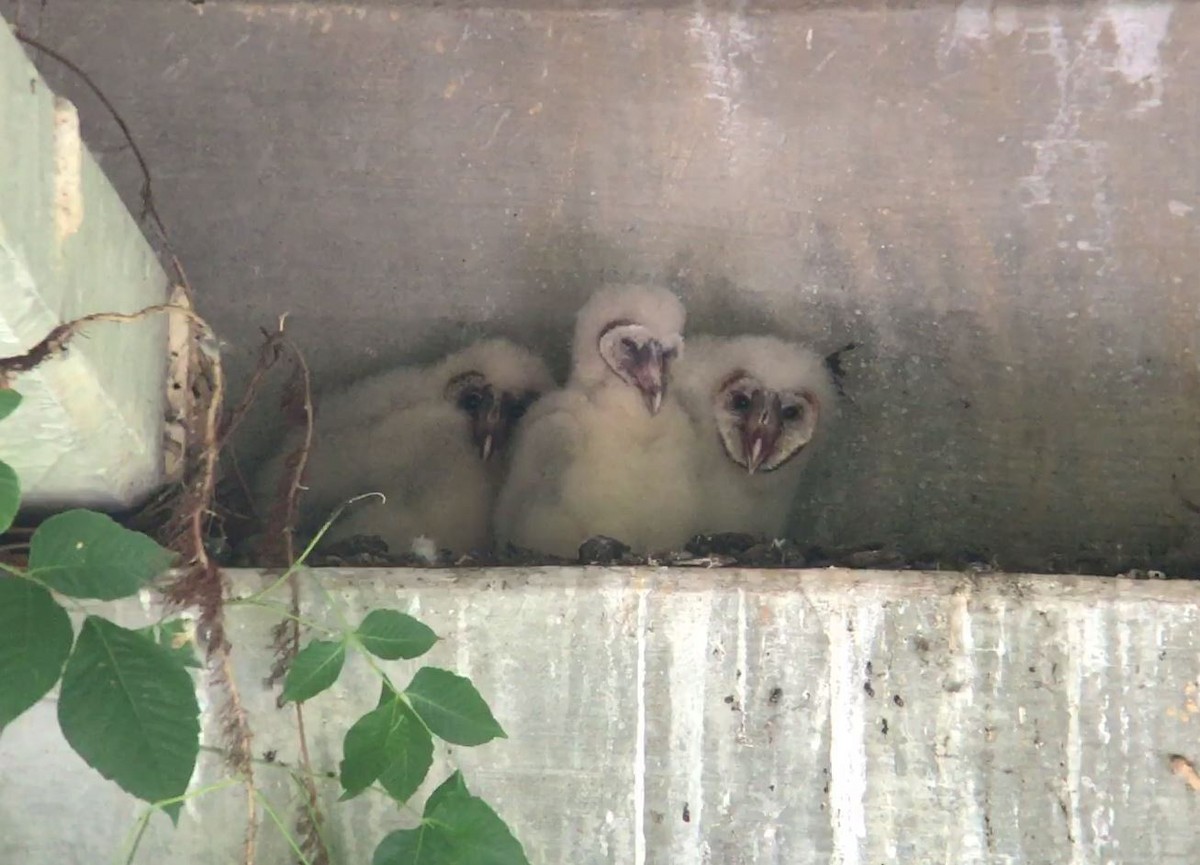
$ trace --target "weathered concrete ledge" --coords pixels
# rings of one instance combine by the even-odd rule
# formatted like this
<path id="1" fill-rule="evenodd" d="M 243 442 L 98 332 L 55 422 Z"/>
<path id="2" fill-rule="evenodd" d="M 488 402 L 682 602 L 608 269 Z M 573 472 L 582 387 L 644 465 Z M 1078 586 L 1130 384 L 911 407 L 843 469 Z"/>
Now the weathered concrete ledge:
<path id="1" fill-rule="evenodd" d="M 753 572 L 688 570 L 544 569 L 477 571 L 314 571 L 327 594 L 308 588 L 305 616 L 355 622 L 369 607 L 390 606 L 417 614 L 444 638 L 427 659 L 473 677 L 511 738 L 448 755 L 518 833 L 533 863 L 724 863 L 1147 863 L 1181 865 L 1200 862 L 1200 795 L 1169 770 L 1170 754 L 1200 761 L 1200 584 L 1077 577 L 828 571 Z M 48 700 L 0 736 L 0 831 L 7 861 L 25 865 L 108 860 L 115 855 L 139 808 L 80 763 L 61 741 Z M 176 832 L 157 817 L 137 861 L 236 862 L 245 804 L 235 791 L 221 791 L 189 805 Z M 270 666 L 270 628 L 278 618 L 270 610 L 241 608 L 231 614 L 239 678 L 257 730 L 256 751 L 294 765 L 296 749 L 291 710 L 280 711 L 262 682 Z M 365 664 L 350 660 L 337 687 L 306 707 L 315 763 L 336 770 L 345 728 L 376 701 L 377 683 Z M 377 840 L 409 818 L 372 794 L 338 805 L 333 782 L 325 786 L 338 862 L 366 863 Z M 285 771 L 262 765 L 258 776 L 276 805 L 299 801 Z M 263 827 L 262 863 L 291 861 L 270 824 Z M 148 621 L 152 605 L 125 602 L 110 611 L 127 624 Z M 242 570 L 234 579 L 246 591 L 263 584 L 260 575 Z M 221 771 L 210 758 L 194 783 L 211 784 Z M 215 740 L 214 718 L 206 713 L 205 736 Z"/>
<path id="2" fill-rule="evenodd" d="M 52 92 L 6 24 L 0 20 L 0 290 L 0 356 L 18 355 L 39 343 L 57 325 L 96 312 L 132 313 L 168 299 L 168 280 L 139 227 L 81 139 L 76 106 Z M 14 384 L 26 399 L 0 427 L 0 457 L 13 466 L 22 480 L 23 506 L 49 510 L 78 505 L 114 509 L 129 508 L 163 483 L 168 323 L 163 315 L 153 315 L 137 322 L 95 322 L 64 353 L 19 376 Z"/>

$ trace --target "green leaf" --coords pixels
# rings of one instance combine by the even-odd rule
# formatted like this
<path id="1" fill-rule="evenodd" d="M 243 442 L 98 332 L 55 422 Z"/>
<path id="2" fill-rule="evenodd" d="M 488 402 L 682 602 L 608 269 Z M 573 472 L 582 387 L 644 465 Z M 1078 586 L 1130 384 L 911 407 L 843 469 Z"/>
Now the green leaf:
<path id="1" fill-rule="evenodd" d="M 132 595 L 146 583 L 167 569 L 174 556 L 145 535 L 123 528 L 106 515 L 84 509 L 75 509 L 53 516 L 39 526 L 32 538 L 29 559 L 29 570 L 53 590 L 72 597 L 111 600 Z"/>
<path id="2" fill-rule="evenodd" d="M 74 636 L 68 613 L 53 600 L 49 591 L 28 580 L 0 576 L 0 730 L 47 694 L 58 680 L 71 649 Z"/>
<path id="3" fill-rule="evenodd" d="M 21 404 L 22 400 L 21 394 L 14 390 L 8 389 L 0 389 L 0 421 L 8 416 Z"/>
<path id="4" fill-rule="evenodd" d="M 468 793 L 457 771 L 431 795 L 422 824 L 415 829 L 393 832 L 384 838 L 373 855 L 372 865 L 529 865 L 522 847 L 501 818 L 483 800 Z"/>
<path id="5" fill-rule="evenodd" d="M 372 610 L 363 620 L 356 632 L 357 637 L 367 651 L 380 658 L 390 660 L 416 658 L 426 653 L 438 640 L 437 635 L 427 626 L 411 616 L 392 610 Z"/>
<path id="6" fill-rule="evenodd" d="M 282 697 L 284 701 L 303 702 L 325 690 L 335 683 L 342 669 L 345 658 L 345 642 L 313 640 L 298 653 L 289 670 L 284 685 Z"/>
<path id="7" fill-rule="evenodd" d="M 19 509 L 21 494 L 20 482 L 14 469 L 5 462 L 0 461 L 0 533 L 6 532 L 11 526 Z M 6 392 L 0 390 L 0 394 Z"/>
<path id="8" fill-rule="evenodd" d="M 456 859 L 452 840 L 423 823 L 417 829 L 399 830 L 391 833 L 384 838 L 377 847 L 372 858 L 372 865 L 455 865 L 460 865 Z"/>
<path id="9" fill-rule="evenodd" d="M 135 632 L 145 636 L 171 653 L 183 666 L 193 668 L 203 668 L 196 655 L 193 633 L 189 630 L 187 621 L 181 618 L 139 629 Z"/>
<path id="10" fill-rule="evenodd" d="M 391 685 L 389 680 L 385 677 L 382 683 L 380 698 L 377 704 L 377 708 L 386 704 L 397 697 L 397 693 Z"/>
<path id="11" fill-rule="evenodd" d="M 346 800 L 355 797 L 378 779 L 386 791 L 399 802 L 406 802 L 419 788 L 432 765 L 433 741 L 425 727 L 412 713 L 400 698 L 394 696 L 390 701 L 361 717 L 346 734 L 343 747 L 344 757 L 340 767 L 342 785 L 345 791 L 341 799 Z"/>
<path id="12" fill-rule="evenodd" d="M 404 692 L 413 708 L 433 733 L 449 743 L 467 746 L 481 745 L 497 737 L 506 738 L 505 733 L 493 716 L 489 708 L 470 680 L 439 668 L 425 667 L 418 671 Z"/>
<path id="13" fill-rule="evenodd" d="M 134 796 L 151 803 L 183 795 L 192 776 L 199 748 L 199 709 L 191 676 L 171 653 L 139 634 L 94 615 L 86 618 L 63 675 L 58 706 L 58 720 L 66 741 L 90 766 Z M 177 820 L 180 804 L 165 807 L 172 820 Z"/>
<path id="14" fill-rule="evenodd" d="M 471 796 L 463 778 L 461 771 L 456 770 L 431 793 L 426 802 L 423 816 L 428 817 L 441 804 L 443 800 L 452 798 L 456 796 Z"/>

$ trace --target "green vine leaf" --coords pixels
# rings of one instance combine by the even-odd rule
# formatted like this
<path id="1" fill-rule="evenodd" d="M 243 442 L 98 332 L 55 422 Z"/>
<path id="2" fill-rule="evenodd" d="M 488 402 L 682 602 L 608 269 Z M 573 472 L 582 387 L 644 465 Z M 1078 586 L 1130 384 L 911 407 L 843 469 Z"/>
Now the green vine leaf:
<path id="1" fill-rule="evenodd" d="M 46 589 L 28 580 L 0 576 L 0 730 L 46 695 L 58 680 L 71 649 L 74 635 L 68 614 L 52 597 Z"/>
<path id="2" fill-rule="evenodd" d="M 189 631 L 187 621 L 180 618 L 139 629 L 135 632 L 144 635 L 169 652 L 185 667 L 201 669 L 202 665 L 198 660 L 192 635 Z"/>
<path id="3" fill-rule="evenodd" d="M 412 659 L 427 653 L 439 638 L 428 626 L 409 615 L 392 610 L 382 609 L 369 612 L 357 629 L 356 636 L 366 650 L 377 657 L 388 660 Z"/>
<path id="4" fill-rule="evenodd" d="M 90 766 L 134 796 L 151 803 L 183 795 L 191 778 L 199 749 L 199 710 L 192 678 L 173 655 L 143 635 L 96 616 L 88 616 L 64 671 L 58 706 L 58 721 L 68 743 Z M 178 819 L 180 802 L 164 808 L 174 822 Z"/>
<path id="5" fill-rule="evenodd" d="M 19 509 L 21 494 L 21 489 L 19 479 L 14 469 L 5 462 L 0 461 L 0 534 L 4 533 L 11 527 Z M 7 391 L 0 391 L 1 395 Z"/>
<path id="6" fill-rule="evenodd" d="M 21 403 L 23 398 L 21 394 L 13 389 L 0 389 L 0 420 L 2 420 L 10 415 Z"/>
<path id="7" fill-rule="evenodd" d="M 372 858 L 372 865 L 468 865 L 465 861 L 456 859 L 452 840 L 447 838 L 445 833 L 440 833 L 423 824 L 415 829 L 394 831 L 386 836 L 377 847 Z"/>
<path id="8" fill-rule="evenodd" d="M 506 738 L 506 734 L 493 716 L 489 708 L 470 680 L 439 668 L 423 667 L 416 674 L 405 691 L 411 706 L 434 734 L 453 744 L 468 746 L 481 745 L 495 738 Z"/>
<path id="9" fill-rule="evenodd" d="M 39 526 L 32 538 L 29 557 L 29 571 L 51 589 L 71 597 L 105 600 L 113 600 L 134 594 L 145 584 L 168 568 L 174 556 L 145 535 L 123 528 L 106 515 L 83 509 L 75 509 L 53 516 Z"/>
<path id="10" fill-rule="evenodd" d="M 339 676 L 345 662 L 345 642 L 313 640 L 296 655 L 286 677 L 282 697 L 284 701 L 302 702 L 310 699 L 333 685 Z"/>
<path id="11" fill-rule="evenodd" d="M 387 792 L 399 802 L 406 802 L 419 788 L 432 765 L 433 741 L 427 729 L 398 696 L 391 692 L 391 698 L 359 719 L 346 734 L 343 747 L 344 757 L 340 767 L 340 780 L 345 791 L 341 800 L 353 798 L 378 780 Z M 385 685 L 385 695 L 391 690 Z"/>
<path id="12" fill-rule="evenodd" d="M 504 822 L 487 803 L 469 793 L 459 773 L 455 771 L 427 800 L 422 824 L 414 829 L 396 831 L 385 837 L 374 852 L 371 865 L 529 865 L 522 846 Z"/>
<path id="13" fill-rule="evenodd" d="M 443 799 L 448 799 L 458 796 L 471 796 L 463 778 L 461 771 L 456 770 L 431 793 L 427 799 L 424 811 L 426 817 L 437 809 L 441 804 Z"/>

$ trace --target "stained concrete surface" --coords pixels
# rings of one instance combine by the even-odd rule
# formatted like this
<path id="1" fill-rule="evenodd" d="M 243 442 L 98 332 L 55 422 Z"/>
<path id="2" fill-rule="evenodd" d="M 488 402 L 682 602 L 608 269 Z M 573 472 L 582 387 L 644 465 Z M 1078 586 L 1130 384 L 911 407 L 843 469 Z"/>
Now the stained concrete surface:
<path id="1" fill-rule="evenodd" d="M 167 300 L 167 278 L 140 229 L 82 141 L 76 107 L 50 90 L 7 29 L 0 33 L 0 357 L 21 355 L 40 343 L 55 326 L 93 312 L 131 313 Z M 163 485 L 168 326 L 162 315 L 133 322 L 92 324 L 55 357 L 8 382 L 24 397 L 21 406 L 0 425 L 0 457 L 17 471 L 25 507 L 58 508 L 73 506 L 128 508 Z"/>
<path id="2" fill-rule="evenodd" d="M 1183 501 L 1200 499 L 1195 437 L 1199 418 L 1200 230 L 1200 5 L 1191 2 L 1122 4 L 960 3 L 575 4 L 275 3 L 163 0 L 0 0 L 0 11 L 88 69 L 121 110 L 153 167 L 157 200 L 209 316 L 227 341 L 234 384 L 245 379 L 263 326 L 285 311 L 322 385 L 402 358 L 424 358 L 480 333 L 500 331 L 542 346 L 563 370 L 570 314 L 600 279 L 650 279 L 680 290 L 697 331 L 772 330 L 833 350 L 854 339 L 863 345 L 846 359 L 848 398 L 838 442 L 816 457 L 795 513 L 794 532 L 804 542 L 837 548 L 883 543 L 916 558 L 968 551 L 1011 567 L 1116 570 L 1133 564 L 1200 574 L 1196 516 Z M 132 206 L 141 180 L 112 122 L 81 87 L 44 58 L 39 64 L 81 108 L 85 135 Z"/>
<path id="3" fill-rule="evenodd" d="M 948 863 L 1191 865 L 1200 859 L 1200 795 L 1168 769 L 1172 753 L 1200 761 L 1196 733 L 1200 718 L 1200 587 L 1195 583 L 848 571 L 735 572 L 575 569 L 568 570 L 312 572 L 329 592 L 327 601 L 308 584 L 305 615 L 318 621 L 359 620 L 370 607 L 389 606 L 415 613 L 444 638 L 424 660 L 386 664 L 401 684 L 420 662 L 438 664 L 472 677 L 510 737 L 479 748 L 454 748 L 449 759 L 514 828 L 533 863 L 644 865 L 775 863 Z M 139 809 L 66 750 L 47 700 L 0 735 L 0 860 L 25 865 L 112 861 Z M 256 731 L 255 752 L 294 766 L 297 747 L 290 709 L 278 711 L 262 682 L 269 669 L 273 612 L 241 608 L 231 613 L 237 675 Z M 156 818 L 137 862 L 236 862 L 245 812 L 240 792 L 224 791 L 188 803 L 176 832 Z M 306 705 L 315 768 L 336 770 L 344 730 L 377 700 L 378 681 L 359 658 L 350 659 L 336 688 Z M 333 782 L 323 786 L 337 863 L 365 863 L 377 841 L 408 818 L 374 794 L 338 805 Z M 258 777 L 276 806 L 299 801 L 284 769 L 259 764 Z M 259 862 L 290 862 L 276 832 L 266 824 Z M 107 608 L 128 625 L 149 622 L 153 610 L 134 601 Z M 262 585 L 255 573 L 236 572 L 233 583 L 244 593 Z M 219 781 L 221 771 L 209 758 L 193 784 Z M 204 740 L 216 739 L 211 698 L 205 700 Z M 448 763 L 440 758 L 432 783 L 445 776 Z"/>

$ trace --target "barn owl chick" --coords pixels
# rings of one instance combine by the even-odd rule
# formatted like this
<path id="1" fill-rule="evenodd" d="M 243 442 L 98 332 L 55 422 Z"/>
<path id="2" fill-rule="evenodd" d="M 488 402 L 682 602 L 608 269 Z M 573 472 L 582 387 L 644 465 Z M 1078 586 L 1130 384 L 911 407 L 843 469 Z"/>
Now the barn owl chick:
<path id="1" fill-rule="evenodd" d="M 315 411 L 314 438 L 305 474 L 300 529 L 315 531 L 338 505 L 354 496 L 373 491 L 384 493 L 387 503 L 361 502 L 349 509 L 326 535 L 327 541 L 357 535 L 379 535 L 394 553 L 408 553 L 416 537 L 430 537 L 439 547 L 462 553 L 487 548 L 491 533 L 490 519 L 496 491 L 503 476 L 512 432 L 530 405 L 554 383 L 542 359 L 506 340 L 492 339 L 475 343 L 429 367 L 404 367 L 369 376 L 319 400 Z M 290 435 L 287 449 L 264 470 L 258 500 L 269 503 L 275 496 L 285 457 L 298 445 L 298 434 Z"/>
<path id="2" fill-rule="evenodd" d="M 581 308 L 576 319 L 570 379 L 566 388 L 546 396 L 535 405 L 516 436 L 509 475 L 497 500 L 496 541 L 574 559 L 582 542 L 595 535 L 610 535 L 642 553 L 678 548 L 687 540 L 687 531 L 692 523 L 694 466 L 690 423 L 671 386 L 674 365 L 683 351 L 684 307 L 672 293 L 643 286 L 614 286 L 600 290 Z"/>
<path id="3" fill-rule="evenodd" d="M 782 536 L 802 472 L 819 433 L 825 429 L 835 409 L 835 386 L 822 358 L 801 346 L 772 337 L 746 336 L 731 338 L 699 337 L 690 341 L 688 357 L 677 372 L 681 397 L 696 425 L 697 447 L 703 464 L 697 532 L 745 532 L 774 538 Z"/>

